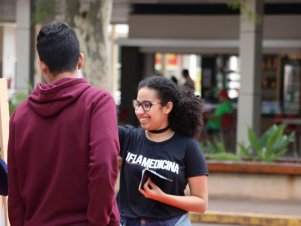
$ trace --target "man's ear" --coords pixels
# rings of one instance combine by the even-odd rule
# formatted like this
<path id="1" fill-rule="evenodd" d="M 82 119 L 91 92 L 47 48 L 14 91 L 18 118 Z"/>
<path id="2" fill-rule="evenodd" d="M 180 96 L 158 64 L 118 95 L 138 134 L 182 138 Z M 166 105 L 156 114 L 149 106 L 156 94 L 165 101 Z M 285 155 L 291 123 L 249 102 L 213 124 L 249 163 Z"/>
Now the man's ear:
<path id="1" fill-rule="evenodd" d="M 44 75 L 48 75 L 49 73 L 49 69 L 47 65 L 43 62 L 39 60 L 38 59 L 38 64 L 41 70 Z"/>
<path id="2" fill-rule="evenodd" d="M 84 54 L 82 53 L 80 53 L 77 66 L 78 70 L 81 70 L 83 66 L 84 56 Z"/>

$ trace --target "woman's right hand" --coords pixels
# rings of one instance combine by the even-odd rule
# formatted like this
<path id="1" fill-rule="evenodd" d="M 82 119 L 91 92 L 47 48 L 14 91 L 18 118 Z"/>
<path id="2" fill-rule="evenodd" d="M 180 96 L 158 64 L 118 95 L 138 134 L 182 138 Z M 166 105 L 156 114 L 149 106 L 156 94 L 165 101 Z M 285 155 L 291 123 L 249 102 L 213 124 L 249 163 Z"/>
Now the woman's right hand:
<path id="1" fill-rule="evenodd" d="M 145 198 L 152 199 L 158 201 L 160 201 L 161 197 L 165 194 L 156 184 L 152 182 L 150 178 L 148 178 L 148 179 L 145 183 L 143 187 L 143 189 L 139 189 L 140 193 L 142 193 Z"/>

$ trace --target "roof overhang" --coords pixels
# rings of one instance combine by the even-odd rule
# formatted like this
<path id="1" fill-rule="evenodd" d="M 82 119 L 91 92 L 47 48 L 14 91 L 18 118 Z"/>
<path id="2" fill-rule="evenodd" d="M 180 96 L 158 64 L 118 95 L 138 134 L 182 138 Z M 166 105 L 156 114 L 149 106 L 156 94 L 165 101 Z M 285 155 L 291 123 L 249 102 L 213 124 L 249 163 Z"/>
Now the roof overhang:
<path id="1" fill-rule="evenodd" d="M 191 53 L 234 53 L 238 54 L 240 44 L 240 40 L 236 39 L 222 40 L 196 40 L 188 39 L 184 40 L 168 39 L 147 39 L 132 38 L 128 39 L 119 39 L 116 41 L 119 46 L 140 47 L 141 52 L 168 52 Z M 271 53 L 276 52 L 274 53 L 301 52 L 301 40 L 283 39 L 281 40 L 263 40 L 263 52 Z"/>

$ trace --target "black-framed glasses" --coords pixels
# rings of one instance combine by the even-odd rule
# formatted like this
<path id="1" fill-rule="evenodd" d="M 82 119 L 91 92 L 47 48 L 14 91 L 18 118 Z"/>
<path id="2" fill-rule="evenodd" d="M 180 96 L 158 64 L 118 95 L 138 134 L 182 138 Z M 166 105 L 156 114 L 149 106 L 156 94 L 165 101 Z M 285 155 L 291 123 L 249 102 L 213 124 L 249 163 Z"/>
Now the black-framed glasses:
<path id="1" fill-rule="evenodd" d="M 144 111 L 146 112 L 150 110 L 153 105 L 157 104 L 161 104 L 160 102 L 156 103 L 152 103 L 151 101 L 146 101 L 148 100 L 140 102 L 138 100 L 134 100 L 132 101 L 134 109 L 136 110 L 141 106 L 143 110 Z"/>

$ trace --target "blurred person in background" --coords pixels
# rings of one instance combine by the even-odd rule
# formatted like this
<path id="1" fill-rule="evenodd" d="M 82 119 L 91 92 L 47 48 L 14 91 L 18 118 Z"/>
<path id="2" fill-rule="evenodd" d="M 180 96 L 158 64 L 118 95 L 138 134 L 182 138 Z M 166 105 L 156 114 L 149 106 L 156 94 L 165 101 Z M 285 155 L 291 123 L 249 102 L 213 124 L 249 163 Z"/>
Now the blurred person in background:
<path id="1" fill-rule="evenodd" d="M 222 127 L 222 123 L 221 121 L 222 117 L 226 114 L 232 114 L 233 112 L 233 107 L 231 102 L 230 101 L 227 90 L 224 89 L 220 91 L 218 95 L 218 99 L 219 103 L 217 105 L 215 109 L 212 113 L 207 114 L 207 120 L 206 131 L 209 137 L 211 137 L 217 135 Z"/>
<path id="2" fill-rule="evenodd" d="M 185 81 L 183 85 L 183 86 L 187 86 L 188 87 L 192 90 L 195 91 L 195 86 L 194 82 L 190 76 L 189 71 L 188 69 L 183 69 L 182 71 L 182 75 L 185 80 Z"/>

